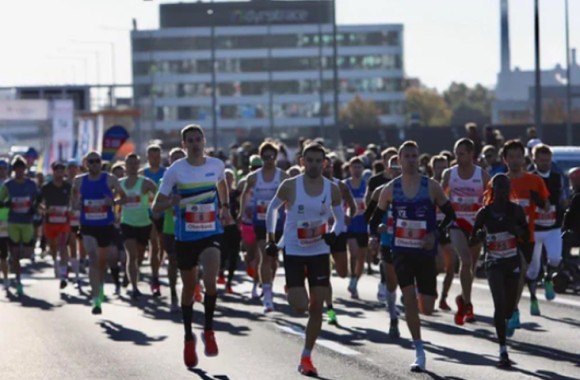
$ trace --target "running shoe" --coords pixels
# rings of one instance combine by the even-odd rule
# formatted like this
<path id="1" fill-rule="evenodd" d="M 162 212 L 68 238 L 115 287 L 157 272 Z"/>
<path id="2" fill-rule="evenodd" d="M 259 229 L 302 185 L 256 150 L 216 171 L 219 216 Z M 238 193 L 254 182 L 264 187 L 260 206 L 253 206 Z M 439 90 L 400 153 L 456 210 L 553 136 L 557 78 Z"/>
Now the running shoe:
<path id="1" fill-rule="evenodd" d="M 155 297 L 160 297 L 161 295 L 160 288 L 160 284 L 157 282 L 151 286 L 152 290 L 152 295 Z"/>
<path id="2" fill-rule="evenodd" d="M 302 356 L 304 357 L 301 357 L 300 363 L 298 367 L 298 371 L 303 375 L 311 377 L 315 376 L 319 376 L 317 370 L 314 366 L 310 357 Z"/>
<path id="3" fill-rule="evenodd" d="M 335 310 L 331 309 L 330 308 L 327 312 L 327 323 L 331 325 L 338 325 L 337 316 Z"/>
<path id="4" fill-rule="evenodd" d="M 217 283 L 219 285 L 224 285 L 226 284 L 226 280 L 223 274 L 221 274 L 218 276 Z"/>
<path id="5" fill-rule="evenodd" d="M 274 311 L 274 305 L 272 300 L 267 300 L 265 296 L 263 303 L 264 309 L 264 313 L 268 313 Z"/>
<path id="6" fill-rule="evenodd" d="M 16 292 L 18 296 L 22 296 L 24 295 L 23 286 L 21 282 L 17 282 L 16 285 Z"/>
<path id="7" fill-rule="evenodd" d="M 259 293 L 258 292 L 258 284 L 256 283 L 254 283 L 252 288 L 251 295 L 251 299 L 259 299 L 260 297 Z"/>
<path id="8" fill-rule="evenodd" d="M 234 293 L 233 289 L 231 285 L 226 285 L 225 290 L 226 294 L 234 294 Z"/>
<path id="9" fill-rule="evenodd" d="M 66 280 L 65 279 L 61 279 L 60 284 L 60 288 L 61 290 L 65 288 L 66 288 L 67 284 L 68 284 Z"/>
<path id="10" fill-rule="evenodd" d="M 465 313 L 466 315 L 465 305 L 464 301 L 461 295 L 458 295 L 455 300 L 456 301 L 457 309 L 454 319 L 455 324 L 460 325 L 464 325 L 465 321 Z"/>
<path id="11" fill-rule="evenodd" d="M 392 338 L 399 338 L 400 336 L 400 332 L 398 326 L 398 319 L 391 319 L 390 324 L 389 332 L 389 336 Z"/>
<path id="12" fill-rule="evenodd" d="M 476 322 L 476 319 L 473 310 L 473 306 L 472 304 L 468 304 L 466 305 L 465 306 L 465 316 L 464 321 L 468 323 L 472 323 Z"/>
<path id="13" fill-rule="evenodd" d="M 539 316 L 541 315 L 539 305 L 539 303 L 537 299 L 533 300 L 531 300 L 530 307 L 530 315 L 535 316 Z"/>
<path id="14" fill-rule="evenodd" d="M 439 309 L 445 311 L 451 311 L 451 308 L 446 301 L 445 297 L 444 299 L 443 297 L 439 302 Z"/>
<path id="15" fill-rule="evenodd" d="M 127 288 L 130 282 L 127 275 L 125 274 L 123 277 L 122 283 L 122 287 L 125 288 Z"/>
<path id="16" fill-rule="evenodd" d="M 410 369 L 413 372 L 424 372 L 426 369 L 426 357 L 424 353 L 425 352 L 418 354 L 417 353 L 414 363 L 411 364 Z"/>
<path id="17" fill-rule="evenodd" d="M 550 300 L 549 301 L 553 300 L 556 296 L 553 283 L 551 280 L 547 280 L 544 284 L 545 296 L 546 300 Z"/>
<path id="18" fill-rule="evenodd" d="M 349 284 L 347 288 L 348 292 L 352 294 L 351 295 L 356 291 L 355 279 L 353 278 L 351 278 Z"/>
<path id="19" fill-rule="evenodd" d="M 387 292 L 386 285 L 383 283 L 379 283 L 378 286 L 377 296 L 377 300 L 382 303 L 385 302 L 386 302 L 387 296 Z"/>
<path id="20" fill-rule="evenodd" d="M 502 352 L 500 355 L 497 365 L 498 368 L 509 368 L 512 366 L 513 362 L 510 360 L 507 352 Z"/>
<path id="21" fill-rule="evenodd" d="M 217 343 L 215 339 L 215 335 L 213 330 L 205 330 L 205 331 L 201 333 L 202 342 L 204 343 L 205 349 L 205 355 L 209 357 L 213 357 L 218 356 L 218 352 L 219 354 Z"/>
<path id="22" fill-rule="evenodd" d="M 196 339 L 194 334 L 191 340 L 186 340 L 184 343 L 184 348 L 183 355 L 184 363 L 186 367 L 191 368 L 197 366 L 198 362 L 198 358 L 196 352 Z"/>
<path id="23" fill-rule="evenodd" d="M 201 286 L 200 284 L 196 284 L 194 292 L 194 300 L 199 303 L 202 302 L 203 298 Z"/>
<path id="24" fill-rule="evenodd" d="M 142 295 L 138 288 L 135 288 L 131 293 L 131 299 L 135 301 L 136 300 L 138 300 Z"/>
<path id="25" fill-rule="evenodd" d="M 249 277 L 253 279 L 256 277 L 256 269 L 250 265 L 249 264 L 246 268 L 246 272 Z"/>
<path id="26" fill-rule="evenodd" d="M 515 310 L 512 315 L 512 316 L 509 320 L 507 326 L 509 328 L 517 329 L 521 328 L 520 318 L 520 314 L 519 310 Z"/>
<path id="27" fill-rule="evenodd" d="M 92 314 L 94 315 L 98 315 L 102 314 L 101 301 L 99 298 L 96 298 L 93 302 Z"/>

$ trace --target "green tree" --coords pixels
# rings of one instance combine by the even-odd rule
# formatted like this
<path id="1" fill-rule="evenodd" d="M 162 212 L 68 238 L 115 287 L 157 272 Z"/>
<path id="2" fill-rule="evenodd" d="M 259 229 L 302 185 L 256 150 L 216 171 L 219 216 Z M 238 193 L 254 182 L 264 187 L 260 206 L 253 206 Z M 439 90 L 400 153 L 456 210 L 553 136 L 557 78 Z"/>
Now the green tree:
<path id="1" fill-rule="evenodd" d="M 380 111 L 375 102 L 371 100 L 364 100 L 358 95 L 340 109 L 339 115 L 341 122 L 355 128 L 360 127 L 364 128 L 371 127 L 376 127 L 380 126 L 380 118 L 379 120 Z"/>
<path id="2" fill-rule="evenodd" d="M 482 85 L 478 84 L 471 88 L 464 84 L 453 82 L 448 89 L 443 92 L 443 96 L 446 102 L 452 111 L 452 115 L 450 121 L 451 125 L 463 125 L 468 122 L 474 122 L 481 125 L 491 123 L 491 112 L 493 97 L 493 92 Z"/>
<path id="3" fill-rule="evenodd" d="M 414 87 L 406 90 L 405 98 L 407 113 L 412 114 L 414 113 L 420 115 L 421 124 L 425 126 L 439 126 L 448 125 L 451 117 L 451 111 L 444 98 L 435 90 Z"/>

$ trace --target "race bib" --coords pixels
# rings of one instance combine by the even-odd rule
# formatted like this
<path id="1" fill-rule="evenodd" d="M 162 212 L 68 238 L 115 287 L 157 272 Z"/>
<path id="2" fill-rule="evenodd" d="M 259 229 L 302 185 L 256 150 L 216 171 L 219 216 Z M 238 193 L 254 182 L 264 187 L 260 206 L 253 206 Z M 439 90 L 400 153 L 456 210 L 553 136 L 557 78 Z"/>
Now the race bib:
<path id="1" fill-rule="evenodd" d="M 266 220 L 267 210 L 268 206 L 270 202 L 269 201 L 261 200 L 257 200 L 256 202 L 256 206 L 257 220 L 264 221 Z"/>
<path id="2" fill-rule="evenodd" d="M 459 217 L 469 220 L 473 220 L 477 212 L 481 207 L 481 200 L 479 197 L 467 196 L 461 196 L 453 195 L 451 198 L 451 202 L 458 218 Z"/>
<path id="3" fill-rule="evenodd" d="M 80 225 L 80 211 L 78 210 L 72 210 L 71 212 L 70 210 L 69 217 L 70 225 L 75 227 Z"/>
<path id="4" fill-rule="evenodd" d="M 319 242 L 324 234 L 327 233 L 327 223 L 322 220 L 318 220 L 314 221 L 299 221 L 297 224 L 297 234 L 299 245 L 305 247 L 313 245 Z"/>
<path id="5" fill-rule="evenodd" d="M 357 210 L 356 216 L 357 215 L 363 215 L 365 210 L 366 210 L 366 205 L 364 199 L 365 198 L 355 198 L 354 200 L 356 204 Z"/>
<path id="6" fill-rule="evenodd" d="M 185 231 L 190 232 L 208 232 L 216 230 L 216 212 L 214 203 L 209 203 L 207 204 L 191 204 L 186 206 L 184 218 L 185 220 Z"/>
<path id="7" fill-rule="evenodd" d="M 387 234 L 388 234 L 392 235 L 394 232 L 394 219 L 392 215 L 392 212 L 389 208 L 387 219 Z"/>
<path id="8" fill-rule="evenodd" d="M 130 209 L 140 208 L 141 204 L 141 196 L 137 194 L 129 194 L 131 195 L 127 195 L 127 200 L 123 207 Z"/>
<path id="9" fill-rule="evenodd" d="M 107 218 L 108 207 L 106 204 L 104 199 L 93 199 L 91 200 L 84 200 L 83 205 L 83 209 L 86 220 L 94 221 L 103 220 Z"/>
<path id="10" fill-rule="evenodd" d="M 12 212 L 17 213 L 23 214 L 29 212 L 31 207 L 31 197 L 29 196 L 25 196 L 23 197 L 15 197 L 11 198 L 11 208 Z"/>
<path id="11" fill-rule="evenodd" d="M 539 226 L 545 227 L 549 227 L 553 226 L 556 222 L 556 209 L 555 205 L 551 205 L 549 210 L 547 212 L 540 208 L 536 208 L 536 214 L 535 224 Z"/>
<path id="12" fill-rule="evenodd" d="M 397 219 L 395 227 L 395 238 L 394 243 L 396 247 L 411 248 L 423 248 L 423 240 L 427 234 L 427 221 L 421 221 L 401 219 Z"/>
<path id="13" fill-rule="evenodd" d="M 517 254 L 517 245 L 516 238 L 511 234 L 507 232 L 499 232 L 501 233 L 488 234 L 486 239 L 488 252 L 490 254 L 497 257 L 509 257 L 513 256 Z"/>
<path id="14" fill-rule="evenodd" d="M 48 210 L 48 223 L 55 224 L 62 224 L 67 222 L 67 207 L 65 206 L 50 206 Z"/>
<path id="15" fill-rule="evenodd" d="M 8 223 L 6 220 L 2 220 L 1 222 L 0 220 L 0 238 L 3 238 L 8 237 Z"/>

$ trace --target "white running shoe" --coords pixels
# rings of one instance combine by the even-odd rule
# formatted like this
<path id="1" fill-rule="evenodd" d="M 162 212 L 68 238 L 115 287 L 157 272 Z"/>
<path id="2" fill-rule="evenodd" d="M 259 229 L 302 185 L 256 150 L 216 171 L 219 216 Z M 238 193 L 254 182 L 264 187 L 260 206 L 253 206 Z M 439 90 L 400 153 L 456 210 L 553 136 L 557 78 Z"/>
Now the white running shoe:
<path id="1" fill-rule="evenodd" d="M 426 357 L 424 351 L 423 353 L 417 354 L 416 353 L 416 358 L 414 363 L 411 364 L 410 369 L 413 372 L 424 372 L 426 369 Z"/>

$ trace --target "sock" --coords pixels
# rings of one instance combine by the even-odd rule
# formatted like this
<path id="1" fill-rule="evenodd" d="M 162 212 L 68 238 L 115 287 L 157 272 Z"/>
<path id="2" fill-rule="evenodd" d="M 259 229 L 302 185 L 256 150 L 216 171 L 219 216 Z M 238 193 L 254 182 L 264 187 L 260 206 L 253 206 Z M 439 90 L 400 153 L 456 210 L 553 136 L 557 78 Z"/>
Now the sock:
<path id="1" fill-rule="evenodd" d="M 505 345 L 500 345 L 500 355 L 504 353 L 507 353 L 507 346 Z"/>
<path id="2" fill-rule="evenodd" d="M 62 265 L 61 263 L 60 268 L 60 275 L 61 279 L 66 280 L 67 276 L 67 269 L 68 269 L 66 264 Z"/>
<path id="3" fill-rule="evenodd" d="M 74 258 L 72 258 L 71 261 L 71 265 L 73 270 L 75 274 L 75 278 L 78 280 L 79 276 L 79 263 L 78 259 Z"/>
<path id="4" fill-rule="evenodd" d="M 537 299 L 536 295 L 537 283 L 535 280 L 527 280 L 527 284 L 530 292 L 530 296 L 531 300 L 535 300 Z"/>
<path id="5" fill-rule="evenodd" d="M 115 286 L 119 286 L 120 284 L 120 269 L 117 265 L 116 267 L 111 267 L 111 275 L 113 279 Z"/>
<path id="6" fill-rule="evenodd" d="M 190 305 L 181 305 L 182 315 L 185 335 L 185 339 L 186 341 L 194 339 L 193 338 L 192 327 L 193 307 L 193 303 Z"/>
<path id="7" fill-rule="evenodd" d="M 302 352 L 302 357 L 310 357 L 311 355 L 311 350 L 306 348 L 304 348 Z"/>
<path id="8" fill-rule="evenodd" d="M 397 310 L 395 305 L 396 303 L 396 290 L 391 292 L 387 290 L 387 298 L 386 303 L 389 314 L 391 320 L 399 318 L 398 317 L 398 315 Z"/>
<path id="9" fill-rule="evenodd" d="M 424 349 L 422 340 L 418 339 L 420 340 L 414 340 L 413 342 L 416 352 L 417 355 L 424 354 Z"/>
<path id="10" fill-rule="evenodd" d="M 271 300 L 272 296 L 272 284 L 263 284 L 262 288 L 263 288 L 264 295 L 264 299 L 267 300 Z"/>
<path id="11" fill-rule="evenodd" d="M 355 289 L 358 285 L 359 278 L 355 277 L 353 282 Z"/>
<path id="12" fill-rule="evenodd" d="M 157 276 L 153 276 L 151 282 L 152 280 L 152 284 L 154 285 L 158 285 L 159 283 L 159 278 Z"/>
<path id="13" fill-rule="evenodd" d="M 205 318 L 204 330 L 213 330 L 213 321 L 215 310 L 216 303 L 217 299 L 217 295 L 210 295 L 206 294 L 204 298 L 204 302 Z"/>

